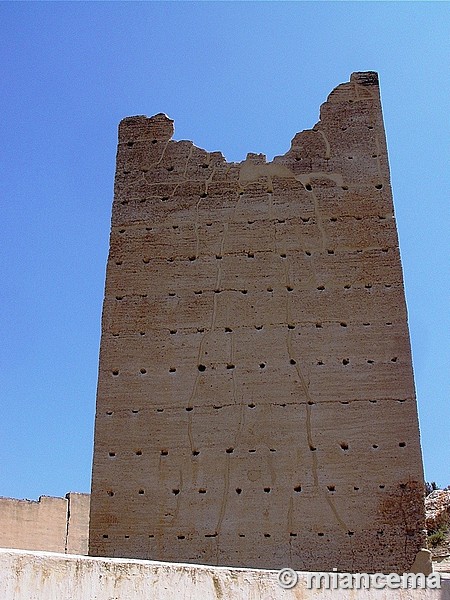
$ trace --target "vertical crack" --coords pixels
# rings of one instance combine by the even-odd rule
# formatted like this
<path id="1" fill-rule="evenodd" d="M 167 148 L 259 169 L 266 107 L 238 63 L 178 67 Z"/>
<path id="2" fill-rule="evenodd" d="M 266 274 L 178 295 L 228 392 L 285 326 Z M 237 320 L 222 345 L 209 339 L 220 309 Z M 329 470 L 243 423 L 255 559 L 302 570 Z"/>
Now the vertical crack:
<path id="1" fill-rule="evenodd" d="M 67 554 L 68 550 L 69 526 L 71 513 L 70 496 L 70 492 L 66 495 L 67 504 L 66 517 L 66 525 L 65 538 L 64 553 Z"/>
<path id="2" fill-rule="evenodd" d="M 288 527 L 287 527 L 289 534 L 293 532 L 293 520 L 292 516 L 293 510 L 293 500 L 292 495 L 289 500 L 289 506 L 287 516 L 287 523 Z M 294 564 L 292 562 L 292 537 L 289 535 L 289 552 L 290 564 Z"/>
<path id="3" fill-rule="evenodd" d="M 295 365 L 301 387 L 307 400 L 306 409 L 306 429 L 308 445 L 311 450 L 312 458 L 312 470 L 314 485 L 320 494 L 320 490 L 318 476 L 318 463 L 317 454 L 313 440 L 312 429 L 312 406 L 314 403 L 311 397 L 309 389 L 310 382 L 306 380 L 298 360 L 296 360 Z M 322 494 L 330 508 L 337 521 L 343 530 L 347 532 L 347 528 L 344 522 L 340 516 L 332 500 L 328 493 L 324 492 Z M 291 330 L 288 330 L 287 335 L 287 349 L 290 360 L 294 360 L 292 349 L 292 343 Z"/>
<path id="4" fill-rule="evenodd" d="M 271 190 L 267 192 L 268 200 L 268 212 L 269 220 L 273 222 L 273 194 L 272 190 Z M 276 224 L 274 221 L 272 230 L 273 234 L 273 252 L 276 253 L 277 251 L 277 235 Z"/>
<path id="5" fill-rule="evenodd" d="M 327 502 L 338 523 L 343 531 L 348 531 L 348 528 L 345 523 L 340 516 L 329 494 L 325 493 L 324 495 Z"/>
<path id="6" fill-rule="evenodd" d="M 379 176 L 382 181 L 383 181 L 383 179 L 381 167 L 381 150 L 379 137 L 376 133 L 375 138 L 375 142 L 377 157 L 377 167 Z"/>
<path id="7" fill-rule="evenodd" d="M 287 291 L 291 286 L 289 267 L 288 260 L 284 260 L 285 277 Z M 290 323 L 291 322 L 290 317 L 290 295 L 288 290 L 286 293 L 286 323 Z"/>
<path id="8" fill-rule="evenodd" d="M 310 395 L 309 388 L 309 382 L 307 382 L 298 360 L 295 360 L 295 368 L 297 373 L 301 388 L 307 400 L 306 409 L 306 431 L 309 448 L 313 448 L 314 446 L 312 434 L 311 419 L 311 406 L 313 402 Z M 318 488 L 317 457 L 315 452 L 312 452 L 312 466 L 314 485 Z M 292 348 L 292 334 L 291 330 L 288 330 L 286 339 L 288 356 L 290 360 L 294 360 Z"/>
<path id="9" fill-rule="evenodd" d="M 213 294 L 213 306 L 210 330 L 205 332 L 201 338 L 197 358 L 197 364 L 202 364 L 203 348 L 209 333 L 214 330 L 217 310 L 217 294 Z M 201 196 L 196 204 L 196 208 L 195 225 L 194 223 L 196 243 L 195 257 L 198 258 L 199 254 L 199 246 L 200 242 L 199 229 L 199 209 L 202 198 Z M 188 418 L 188 436 L 191 452 L 194 450 L 194 446 L 192 430 L 193 422 L 193 411 L 189 411 Z M 188 408 L 192 408 L 198 385 L 199 375 L 197 372 L 193 387 L 188 402 Z M 192 145 L 186 161 L 183 177 L 186 178 L 188 165 L 191 158 L 194 146 Z M 208 185 L 212 179 L 216 170 L 216 167 L 214 167 L 211 174 L 205 183 L 205 192 L 207 195 Z M 220 280 L 220 264 L 218 267 L 218 278 L 217 287 Z M 208 156 L 208 162 L 209 160 L 209 153 Z"/>
<path id="10" fill-rule="evenodd" d="M 314 212 L 317 225 L 321 235 L 322 246 L 321 249 L 323 252 L 326 248 L 326 244 L 327 238 L 325 229 L 323 223 L 319 208 L 319 204 L 318 199 L 314 190 L 314 188 L 310 193 L 312 194 L 314 206 Z"/>
<path id="11" fill-rule="evenodd" d="M 216 550 L 216 565 L 219 561 L 219 537 L 223 521 L 225 514 L 229 491 L 230 467 L 230 456 L 232 455 L 226 454 L 226 466 L 224 478 L 224 492 L 221 504 L 219 516 L 216 529 L 217 536 L 216 537 L 217 541 Z"/>
<path id="12" fill-rule="evenodd" d="M 177 521 L 180 508 L 180 494 L 176 494 L 176 507 L 173 513 L 172 518 L 172 522 L 174 523 Z M 179 482 L 178 486 L 179 490 L 183 490 L 183 476 L 182 469 L 180 469 L 179 472 Z"/>
<path id="13" fill-rule="evenodd" d="M 171 139 L 170 139 L 168 140 L 167 140 L 166 144 L 165 144 L 160 157 L 158 161 L 152 165 L 150 166 L 153 167 L 158 166 L 162 161 L 164 157 L 166 151 L 171 141 Z"/>
<path id="14" fill-rule="evenodd" d="M 314 131 L 315 131 L 322 136 L 323 139 L 325 144 L 325 159 L 330 159 L 331 153 L 330 148 L 330 144 L 323 130 L 317 129 L 313 130 Z"/>

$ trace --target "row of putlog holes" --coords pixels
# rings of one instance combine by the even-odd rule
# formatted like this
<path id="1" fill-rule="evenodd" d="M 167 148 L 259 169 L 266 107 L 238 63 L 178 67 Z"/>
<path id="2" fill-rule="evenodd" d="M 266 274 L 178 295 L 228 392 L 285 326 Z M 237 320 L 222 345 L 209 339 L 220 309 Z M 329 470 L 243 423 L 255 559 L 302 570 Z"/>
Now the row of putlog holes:
<path id="1" fill-rule="evenodd" d="M 386 220 L 393 217 L 391 214 L 378 214 L 377 217 L 379 221 Z M 300 217 L 301 222 L 306 224 L 309 223 L 314 223 L 311 217 Z M 278 219 L 273 220 L 274 223 L 279 224 L 285 224 L 287 220 L 290 221 L 290 219 Z M 359 215 L 353 215 L 353 216 L 349 218 L 359 221 L 366 217 Z M 247 222 L 248 225 L 253 225 L 259 221 L 255 219 L 248 219 Z M 333 217 L 329 217 L 329 221 L 333 223 L 338 222 L 338 217 L 331 216 Z M 149 232 L 157 229 L 152 226 L 146 226 L 145 230 Z M 210 221 L 205 222 L 205 226 L 209 228 L 213 226 L 213 222 Z M 177 230 L 181 227 L 177 224 L 172 224 L 171 227 L 173 230 Z M 123 227 L 118 230 L 120 234 L 124 234 L 128 229 Z M 377 218 L 373 215 L 369 215 L 365 218 Z M 264 218 L 264 222 L 268 221 Z M 217 222 L 220 224 L 222 222 Z"/>
<path id="2" fill-rule="evenodd" d="M 255 252 L 247 252 L 243 254 L 249 259 L 255 259 Z M 191 262 L 193 262 L 200 258 L 196 255 L 191 255 L 186 258 Z M 149 264 L 152 260 L 148 257 L 144 256 L 141 261 L 145 264 Z M 330 248 L 326 250 L 328 255 L 336 255 L 336 250 Z M 286 260 L 288 257 L 287 253 L 283 252 L 278 255 L 282 260 Z M 118 266 L 123 265 L 123 259 L 116 259 L 114 263 Z M 311 250 L 304 250 L 304 254 L 309 257 L 311 257 L 313 253 Z M 225 257 L 223 254 L 216 254 L 215 257 L 216 260 L 221 260 Z M 389 248 L 384 247 L 380 249 L 384 253 L 389 253 Z M 165 259 L 168 262 L 174 262 L 175 258 L 173 257 L 169 257 Z M 355 250 L 356 253 L 361 254 L 365 250 L 360 248 Z M 120 230 L 121 232 L 125 232 L 125 230 Z M 348 250 L 344 253 L 348 254 Z M 180 260 L 184 260 L 181 257 Z M 383 217 L 379 217 L 380 219 Z"/>
<path id="3" fill-rule="evenodd" d="M 274 406 L 277 406 L 283 408 L 287 407 L 289 403 L 283 402 L 278 404 L 270 403 Z M 213 404 L 212 409 L 219 410 L 225 407 L 219 404 Z M 254 409 L 258 406 L 253 402 L 251 402 L 246 405 L 250 409 Z M 350 405 L 352 402 L 343 400 L 338 403 L 344 405 Z M 156 408 L 154 412 L 162 413 L 166 410 L 163 408 Z M 112 416 L 115 412 L 111 410 L 107 410 L 105 414 L 108 416 Z M 408 400 L 400 398 L 395 400 L 397 402 L 402 404 Z M 367 401 L 371 404 L 377 404 L 378 400 L 374 399 L 370 399 Z M 131 409 L 131 414 L 137 414 L 140 412 L 139 409 Z M 184 409 L 188 412 L 192 411 L 196 407 L 187 407 Z M 307 405 L 313 405 L 316 403 L 314 401 L 308 400 Z M 297 402 L 293 404 L 298 405 Z M 261 405 L 263 407 L 267 405 Z"/>
<path id="4" fill-rule="evenodd" d="M 164 203 L 170 200 L 171 196 L 165 195 L 159 197 L 160 202 Z M 313 192 L 313 186 L 309 183 L 303 185 L 305 190 L 309 192 Z M 208 197 L 208 193 L 204 191 L 197 196 L 201 199 L 204 199 Z M 383 189 L 383 183 L 378 183 L 374 185 L 375 189 L 379 191 Z M 124 199 L 119 203 L 123 206 L 128 205 L 131 201 Z M 148 198 L 142 197 L 138 202 L 142 204 L 147 202 Z M 169 172 L 174 171 L 174 167 L 172 165 L 165 168 Z M 342 185 L 341 188 L 343 191 L 347 191 L 350 187 L 346 185 Z M 239 197 L 245 195 L 245 191 L 242 190 L 238 192 Z M 354 156 L 347 156 L 348 160 L 353 160 Z M 129 173 L 132 171 L 124 170 L 124 173 Z M 373 158 L 377 158 L 377 155 L 372 155 Z M 297 156 L 296 161 L 300 160 Z M 150 199 L 153 200 L 153 197 Z"/>
<path id="5" fill-rule="evenodd" d="M 283 402 L 276 404 L 272 403 L 273 406 L 278 406 L 284 408 L 288 406 L 288 403 Z M 219 404 L 213 404 L 212 409 L 219 410 L 225 407 Z M 253 402 L 251 402 L 246 405 L 250 409 L 255 409 L 257 405 Z M 352 401 L 345 401 L 343 400 L 338 403 L 344 405 L 350 405 Z M 163 408 L 156 408 L 154 412 L 162 413 L 166 410 Z M 115 412 L 111 410 L 107 410 L 105 414 L 108 416 L 112 416 Z M 378 400 L 374 399 L 370 399 L 367 401 L 371 404 L 377 404 Z M 195 407 L 188 406 L 184 410 L 188 412 L 193 411 Z M 131 414 L 137 414 L 140 412 L 139 409 L 131 409 Z M 396 399 L 396 402 L 400 403 L 404 403 L 408 400 L 404 399 Z M 308 399 L 307 405 L 313 405 L 316 403 Z M 264 407 L 266 405 L 260 405 Z M 276 451 L 271 449 L 271 451 Z"/>
<path id="6" fill-rule="evenodd" d="M 171 336 L 180 333 L 178 329 L 174 328 L 168 330 Z M 323 328 L 323 322 L 317 322 L 314 324 L 309 324 L 318 328 Z M 288 324 L 286 329 L 292 330 L 296 329 L 296 324 Z M 197 333 L 204 333 L 206 328 L 199 327 L 195 329 Z M 259 331 L 264 330 L 264 325 L 255 325 L 254 328 Z M 224 330 L 225 333 L 232 333 L 234 330 L 230 327 L 225 327 Z M 347 322 L 342 321 L 338 324 L 342 327 L 346 327 L 348 326 Z M 363 322 L 361 326 L 367 327 L 371 326 L 371 322 Z M 112 333 L 112 337 L 118 337 L 121 335 L 117 331 Z M 147 331 L 140 330 L 139 333 L 140 336 L 145 336 Z M 394 323 L 390 321 L 385 323 L 386 326 L 392 326 Z M 299 327 L 304 327 L 305 325 L 303 324 Z M 214 330 L 219 332 L 219 329 Z M 355 325 L 361 325 L 360 323 Z M 335 323 L 331 323 L 332 325 Z"/>
<path id="7" fill-rule="evenodd" d="M 208 534 L 204 534 L 204 538 L 214 538 L 218 537 L 218 532 Z M 179 540 L 183 540 L 190 538 L 183 534 L 179 534 L 175 536 Z M 290 539 L 302 535 L 294 532 L 290 532 L 289 535 Z M 265 538 L 271 538 L 272 534 L 266 532 L 267 533 L 260 534 Z M 317 537 L 324 537 L 326 533 L 322 532 L 317 532 Z M 355 534 L 355 531 L 347 531 L 347 535 L 351 537 Z M 376 535 L 380 536 L 384 534 L 384 530 L 379 530 Z M 238 536 L 240 538 L 245 538 L 247 534 L 239 533 Z M 149 534 L 147 538 L 151 539 L 155 538 L 155 534 Z M 104 533 L 102 536 L 103 539 L 108 539 L 109 535 Z M 124 537 L 125 539 L 129 539 L 130 535 L 125 534 Z M 332 536 L 336 535 L 333 532 Z"/>
<path id="8" fill-rule="evenodd" d="M 225 366 L 226 370 L 234 370 L 236 367 L 236 365 L 232 363 L 227 363 Z M 204 372 L 207 370 L 207 366 L 203 364 L 199 364 L 197 368 L 199 372 Z M 343 366 L 347 366 L 351 363 L 349 358 L 343 358 L 341 362 Z M 114 377 L 118 377 L 120 374 L 120 370 L 114 368 L 111 372 Z M 263 370 L 267 367 L 267 363 L 263 362 L 259 362 L 259 369 Z M 139 371 L 139 375 L 146 375 L 147 373 L 146 368 L 142 367 Z M 288 363 L 292 366 L 296 366 L 297 362 L 296 360 L 291 358 Z M 168 370 L 169 373 L 173 373 L 177 372 L 176 367 L 169 367 Z M 392 357 L 389 362 L 395 363 L 398 361 L 398 357 Z M 372 359 L 367 359 L 367 364 L 375 364 L 375 361 Z M 325 364 L 321 359 L 315 364 L 319 365 L 323 365 Z"/>
<path id="9" fill-rule="evenodd" d="M 325 489 L 328 493 L 333 494 L 336 492 L 336 485 L 327 485 Z M 271 487 L 266 486 L 261 489 L 262 493 L 269 494 L 273 491 Z M 170 491 L 173 496 L 178 496 L 181 492 L 180 488 L 174 488 Z M 301 485 L 298 485 L 293 488 L 294 493 L 299 495 L 302 491 Z M 201 495 L 207 494 L 207 488 L 201 487 L 196 491 Z M 235 488 L 235 493 L 240 496 L 243 492 L 243 490 L 240 486 Z M 114 497 L 116 493 L 112 490 L 107 490 L 106 494 L 110 497 Z M 145 495 L 145 489 L 139 488 L 137 493 L 141 496 Z M 380 490 L 384 490 L 387 486 L 384 484 L 379 484 L 378 487 Z M 353 491 L 360 491 L 360 486 L 353 486 Z M 401 487 L 406 484 L 400 484 L 400 488 Z"/>
<path id="10" fill-rule="evenodd" d="M 339 445 L 344 452 L 348 452 L 350 448 L 348 442 L 341 442 Z M 160 451 L 160 456 L 169 456 L 169 451 L 164 449 Z M 379 450 L 379 445 L 375 443 L 371 445 L 371 450 Z M 401 448 L 405 448 L 407 445 L 405 441 L 402 441 L 397 444 Z M 110 458 L 114 458 L 117 456 L 115 451 L 111 451 L 108 454 Z M 234 452 L 234 448 L 227 448 L 225 452 L 228 454 L 232 454 Z M 193 456 L 198 456 L 201 452 L 197 450 L 193 450 L 192 453 Z M 136 456 L 142 456 L 143 454 L 142 450 L 137 450 L 135 453 Z M 310 451 L 316 451 L 317 447 L 310 445 L 309 447 Z M 248 452 L 251 453 L 257 453 L 256 449 L 249 449 Z M 269 452 L 276 452 L 276 450 L 271 448 Z M 296 492 L 301 491 L 301 489 L 294 488 Z M 270 487 L 264 490 L 270 492 Z M 329 491 L 334 491 L 334 489 L 329 488 Z"/>
<path id="11" fill-rule="evenodd" d="M 246 295 L 250 292 L 245 288 L 239 290 L 237 289 L 221 289 L 217 288 L 213 290 L 204 290 L 200 289 L 192 291 L 194 295 L 201 295 L 204 293 L 208 293 L 213 292 L 214 294 L 218 294 L 226 292 L 234 292 Z M 357 289 L 363 289 L 370 290 L 375 286 L 370 283 L 365 283 L 364 288 L 361 286 L 357 286 L 349 284 L 345 284 L 343 287 L 344 290 Z M 181 298 L 174 290 L 167 293 L 169 298 Z M 121 301 L 126 298 L 126 294 L 119 294 L 115 296 L 116 301 Z M 283 287 L 289 292 L 293 292 L 295 289 L 291 284 Z M 320 285 L 316 287 L 317 291 L 321 292 L 327 289 L 325 285 Z M 271 294 L 275 292 L 274 287 L 268 286 L 265 291 Z M 393 283 L 385 283 L 383 287 L 388 288 L 393 287 Z M 144 292 L 140 294 L 140 297 L 147 298 L 148 294 Z M 251 291 L 254 292 L 258 293 L 257 289 Z M 382 287 L 377 285 L 374 287 Z"/>

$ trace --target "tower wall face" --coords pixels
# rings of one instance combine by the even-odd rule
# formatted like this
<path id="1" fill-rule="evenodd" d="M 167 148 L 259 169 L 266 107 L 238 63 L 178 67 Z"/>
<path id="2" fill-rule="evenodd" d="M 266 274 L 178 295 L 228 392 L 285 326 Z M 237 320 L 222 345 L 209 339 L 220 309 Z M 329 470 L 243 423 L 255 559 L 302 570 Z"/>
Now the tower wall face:
<path id="1" fill-rule="evenodd" d="M 405 299 L 377 77 L 375 73 L 357 73 L 331 93 L 314 128 L 295 135 L 290 151 L 268 163 L 263 155 L 249 154 L 243 163 L 227 163 L 219 152 L 209 153 L 186 141 L 172 141 L 173 122 L 164 115 L 125 118 L 120 125 L 110 247 L 103 312 L 91 507 L 90 554 L 261 568 L 292 567 L 299 570 L 407 571 L 424 541 L 423 476 Z"/>

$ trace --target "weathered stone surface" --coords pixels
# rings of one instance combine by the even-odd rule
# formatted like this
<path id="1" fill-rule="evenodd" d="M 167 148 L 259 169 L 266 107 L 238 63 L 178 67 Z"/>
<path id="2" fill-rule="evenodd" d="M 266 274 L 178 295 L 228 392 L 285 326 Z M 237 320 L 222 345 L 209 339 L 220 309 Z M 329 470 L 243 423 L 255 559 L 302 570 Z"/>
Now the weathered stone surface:
<path id="1" fill-rule="evenodd" d="M 433 575 L 433 583 L 428 588 L 410 589 L 375 589 L 375 584 L 368 589 L 349 589 L 341 584 L 337 589 L 308 589 L 309 579 L 314 583 L 318 574 L 298 573 L 298 583 L 293 589 L 283 589 L 277 582 L 277 571 L 257 570 L 118 559 L 84 557 L 56 554 L 6 551 L 0 549 L 0 597 L 4 600 L 204 600 L 346 600 L 350 598 L 354 600 L 450 600 L 450 581 L 447 574 Z M 378 586 L 383 585 L 385 578 L 372 576 Z M 440 589 L 431 587 L 440 584 Z"/>
<path id="2" fill-rule="evenodd" d="M 434 490 L 426 497 L 425 502 L 426 528 L 430 531 L 436 530 L 441 526 L 450 524 L 450 490 Z"/>
<path id="3" fill-rule="evenodd" d="M 66 497 L 68 500 L 67 525 L 66 544 L 65 552 L 69 554 L 82 554 L 84 555 L 88 553 L 89 523 L 90 494 L 70 492 Z"/>
<path id="4" fill-rule="evenodd" d="M 7 498 L 0 498 L 0 547 L 30 550 L 39 550 L 77 554 L 87 554 L 88 548 L 89 513 L 90 499 L 88 494 L 74 493 L 68 493 L 65 498 L 41 496 L 38 501 L 22 500 Z"/>
<path id="5" fill-rule="evenodd" d="M 405 301 L 377 76 L 373 73 L 357 73 L 330 94 L 313 129 L 295 134 L 290 151 L 268 163 L 263 155 L 249 154 L 243 163 L 227 163 L 220 153 L 207 153 L 187 141 L 172 141 L 173 122 L 164 115 L 125 118 L 120 124 L 112 224 L 103 315 L 96 421 L 90 536 L 90 554 L 265 568 L 292 567 L 299 570 L 406 571 L 425 542 L 422 467 Z"/>

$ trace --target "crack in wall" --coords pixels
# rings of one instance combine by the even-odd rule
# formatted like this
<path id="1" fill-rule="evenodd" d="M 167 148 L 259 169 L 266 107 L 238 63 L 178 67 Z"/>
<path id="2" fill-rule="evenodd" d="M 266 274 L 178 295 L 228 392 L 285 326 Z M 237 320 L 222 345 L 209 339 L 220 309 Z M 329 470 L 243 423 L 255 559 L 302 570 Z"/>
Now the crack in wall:
<path id="1" fill-rule="evenodd" d="M 66 495 L 67 506 L 66 515 L 66 525 L 65 536 L 64 549 L 64 553 L 68 553 L 69 531 L 70 522 L 71 514 L 71 497 L 70 493 Z"/>
<path id="2" fill-rule="evenodd" d="M 287 515 L 287 530 L 289 533 L 294 531 L 293 524 L 293 500 L 292 495 L 289 499 L 289 503 Z M 290 561 L 289 564 L 293 564 L 292 559 L 292 539 L 289 535 L 289 557 Z"/>
<path id="3" fill-rule="evenodd" d="M 336 520 L 343 531 L 346 532 L 348 531 L 348 527 L 340 516 L 331 498 L 328 494 L 324 493 L 323 495 L 325 498 Z"/>
<path id="4" fill-rule="evenodd" d="M 384 185 L 384 179 L 382 174 L 381 163 L 381 158 L 382 154 L 379 137 L 377 133 L 375 136 L 375 142 L 377 158 L 376 157 L 377 163 L 377 168 L 380 179 L 383 183 Z"/>
<path id="5" fill-rule="evenodd" d="M 213 295 L 213 303 L 210 328 L 201 336 L 197 358 L 197 364 L 200 365 L 203 361 L 204 345 L 208 336 L 215 330 L 217 311 L 218 296 L 215 292 Z M 192 432 L 193 422 L 193 412 L 189 410 L 188 421 L 188 435 L 191 451 L 195 450 L 194 445 Z M 197 374 L 191 394 L 188 403 L 189 408 L 193 408 L 193 401 L 197 391 L 199 378 L 199 374 Z M 222 274 L 222 270 L 221 261 L 217 261 L 216 290 L 220 289 L 220 285 Z M 228 222 L 223 224 L 223 231 L 221 241 L 221 253 L 223 251 L 228 230 Z M 214 174 L 214 168 L 213 172 L 207 181 L 205 194 L 207 194 L 208 181 L 211 181 Z M 200 198 L 197 204 L 196 219 L 196 226 L 198 222 L 198 209 L 201 199 Z M 198 240 L 197 226 L 196 228 L 197 244 Z M 235 393 L 234 393 L 234 399 L 236 402 Z"/>
<path id="6" fill-rule="evenodd" d="M 319 129 L 314 129 L 312 130 L 319 134 L 323 138 L 325 145 L 325 159 L 330 159 L 331 155 L 331 150 L 329 141 L 326 136 L 323 130 Z"/>
<path id="7" fill-rule="evenodd" d="M 295 361 L 294 365 L 296 370 L 300 385 L 306 399 L 306 430 L 308 445 L 312 452 L 312 470 L 314 483 L 317 488 L 319 488 L 317 466 L 317 457 L 313 448 L 315 449 L 312 436 L 311 417 L 311 405 L 314 404 L 309 393 L 309 380 L 307 383 L 300 366 L 299 361 L 294 359 L 292 348 L 292 331 L 288 329 L 286 340 L 288 358 L 292 361 Z"/>
<path id="8" fill-rule="evenodd" d="M 285 297 L 286 301 L 285 305 L 286 317 L 286 324 L 292 324 L 290 317 L 290 289 L 292 289 L 292 286 L 290 278 L 289 265 L 288 260 L 285 260 L 284 263 L 285 278 L 286 286 L 286 290 Z M 289 329 L 288 334 L 291 333 Z"/>
<path id="9" fill-rule="evenodd" d="M 176 505 L 171 520 L 173 524 L 177 521 L 180 510 L 180 508 L 181 494 L 179 493 L 175 495 L 176 501 Z M 179 469 L 179 475 L 178 490 L 182 490 L 183 488 L 183 476 L 182 469 Z"/>
<path id="10" fill-rule="evenodd" d="M 150 165 L 150 168 L 159 166 L 161 163 L 164 157 L 168 147 L 171 141 L 172 140 L 168 139 L 165 144 L 162 151 L 161 155 L 158 161 L 157 162 Z"/>
<path id="11" fill-rule="evenodd" d="M 256 181 L 261 178 L 265 178 L 267 187 L 271 194 L 273 189 L 272 177 L 286 178 L 295 180 L 301 183 L 305 187 L 315 179 L 327 179 L 333 181 L 338 186 L 342 187 L 344 180 L 341 173 L 321 171 L 312 171 L 312 169 L 306 173 L 296 175 L 290 168 L 277 162 L 261 163 L 254 164 L 251 160 L 247 159 L 240 164 L 239 181 L 240 186 L 244 188 L 246 184 Z"/>
<path id="12" fill-rule="evenodd" d="M 190 159 L 192 158 L 192 154 L 194 149 L 194 146 L 192 145 L 187 156 L 182 176 L 182 180 L 176 183 L 169 197 L 170 198 L 174 198 L 176 192 L 178 188 L 184 184 L 189 182 L 190 181 L 186 176 L 189 163 Z"/>
<path id="13" fill-rule="evenodd" d="M 235 359 L 235 339 L 234 332 L 231 332 L 230 337 L 230 365 L 233 365 L 233 368 L 231 372 L 232 384 L 232 395 L 233 401 L 232 406 L 239 406 L 239 419 L 234 440 L 234 447 L 238 446 L 240 437 L 243 429 L 245 425 L 245 409 L 243 401 L 239 402 L 238 397 L 236 376 L 236 370 L 234 369 Z"/>
<path id="14" fill-rule="evenodd" d="M 217 537 L 216 556 L 216 565 L 219 561 L 218 557 L 219 551 L 219 538 L 222 526 L 223 520 L 225 516 L 226 509 L 229 491 L 230 475 L 230 462 L 231 458 L 230 455 L 227 455 L 226 462 L 226 466 L 224 478 L 224 492 L 222 498 L 218 520 L 216 528 Z"/>
<path id="15" fill-rule="evenodd" d="M 299 360 L 294 359 L 291 344 L 291 333 L 290 329 L 287 333 L 287 345 L 288 355 L 291 360 L 295 360 L 295 366 L 302 389 L 307 399 L 306 406 L 306 429 L 308 445 L 311 451 L 312 467 L 312 472 L 314 484 L 318 492 L 322 494 L 330 508 L 331 511 L 341 528 L 346 531 L 347 528 L 344 522 L 341 518 L 331 498 L 328 493 L 321 492 L 319 484 L 318 471 L 318 466 L 317 449 L 313 441 L 312 426 L 312 407 L 315 403 L 311 397 L 309 389 L 310 382 L 306 380 L 301 368 Z"/>
<path id="16" fill-rule="evenodd" d="M 313 188 L 311 192 L 313 200 L 314 208 L 315 219 L 319 230 L 321 235 L 321 243 L 322 241 L 321 250 L 323 252 L 325 252 L 327 245 L 327 237 L 325 228 L 323 224 L 319 208 L 319 202 L 316 194 Z"/>

